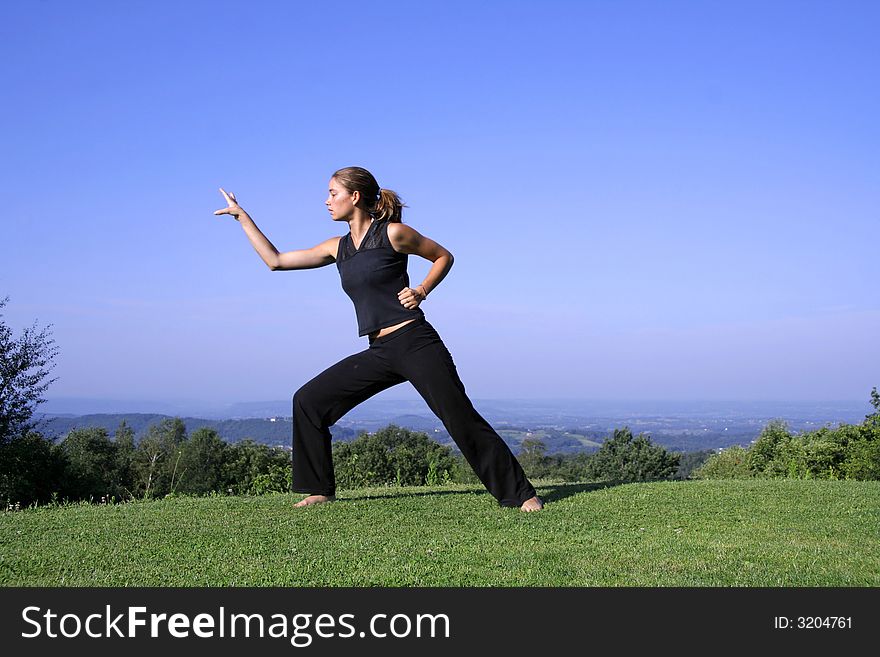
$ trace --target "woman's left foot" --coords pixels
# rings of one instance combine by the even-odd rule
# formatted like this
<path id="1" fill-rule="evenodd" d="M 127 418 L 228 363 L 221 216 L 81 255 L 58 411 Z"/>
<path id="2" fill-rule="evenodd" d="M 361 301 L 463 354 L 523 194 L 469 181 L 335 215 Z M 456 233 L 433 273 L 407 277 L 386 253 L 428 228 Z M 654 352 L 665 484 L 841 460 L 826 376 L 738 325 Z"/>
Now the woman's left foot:
<path id="1" fill-rule="evenodd" d="M 525 512 L 538 511 L 543 509 L 544 507 L 543 503 L 539 497 L 535 496 L 525 501 L 521 506 L 520 510 Z"/>
<path id="2" fill-rule="evenodd" d="M 302 507 L 325 503 L 331 502 L 335 501 L 335 496 L 329 496 L 312 494 L 292 506 L 297 507 Z"/>

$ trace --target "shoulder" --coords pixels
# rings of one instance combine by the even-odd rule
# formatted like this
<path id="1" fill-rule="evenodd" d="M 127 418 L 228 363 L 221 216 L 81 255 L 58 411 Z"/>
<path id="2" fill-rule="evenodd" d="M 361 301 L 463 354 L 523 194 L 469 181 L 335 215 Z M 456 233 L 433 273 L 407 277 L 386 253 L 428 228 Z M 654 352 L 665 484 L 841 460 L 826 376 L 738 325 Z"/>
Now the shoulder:
<path id="1" fill-rule="evenodd" d="M 408 225 L 398 222 L 389 222 L 387 226 L 387 233 L 390 244 L 397 251 L 410 253 L 418 247 L 422 237 L 417 231 Z"/>
<path id="2" fill-rule="evenodd" d="M 334 236 L 329 238 L 320 244 L 318 248 L 320 249 L 328 255 L 332 256 L 334 260 L 338 257 L 337 256 L 341 242 L 346 236 Z"/>
<path id="3" fill-rule="evenodd" d="M 418 233 L 413 228 L 406 224 L 399 222 L 387 222 L 387 232 L 389 237 L 400 238 L 405 238 Z"/>

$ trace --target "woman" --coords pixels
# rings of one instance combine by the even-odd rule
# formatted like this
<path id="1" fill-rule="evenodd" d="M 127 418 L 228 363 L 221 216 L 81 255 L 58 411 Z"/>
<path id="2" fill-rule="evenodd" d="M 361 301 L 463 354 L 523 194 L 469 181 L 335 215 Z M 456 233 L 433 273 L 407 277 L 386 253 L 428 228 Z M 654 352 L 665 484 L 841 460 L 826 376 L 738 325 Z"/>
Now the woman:
<path id="1" fill-rule="evenodd" d="M 293 397 L 293 491 L 309 494 L 296 507 L 334 501 L 335 490 L 330 427 L 356 405 L 392 386 L 409 380 L 440 419 L 481 481 L 502 506 L 518 506 L 524 511 L 538 511 L 544 506 L 507 445 L 471 405 L 451 357 L 435 329 L 427 322 L 420 305 L 445 277 L 454 262 L 450 251 L 401 222 L 403 203 L 394 191 L 380 188 L 371 172 L 359 167 L 346 167 L 331 176 L 326 205 L 333 221 L 349 223 L 349 234 L 331 238 L 310 249 L 280 253 L 262 233 L 248 214 L 238 205 L 234 194 L 220 190 L 229 206 L 213 213 L 234 215 L 265 264 L 274 271 L 316 268 L 336 262 L 343 288 L 354 302 L 360 336 L 368 336 L 369 347 L 330 367 L 300 388 Z M 418 255 L 434 263 L 422 283 L 411 288 L 406 268 L 408 254 Z"/>

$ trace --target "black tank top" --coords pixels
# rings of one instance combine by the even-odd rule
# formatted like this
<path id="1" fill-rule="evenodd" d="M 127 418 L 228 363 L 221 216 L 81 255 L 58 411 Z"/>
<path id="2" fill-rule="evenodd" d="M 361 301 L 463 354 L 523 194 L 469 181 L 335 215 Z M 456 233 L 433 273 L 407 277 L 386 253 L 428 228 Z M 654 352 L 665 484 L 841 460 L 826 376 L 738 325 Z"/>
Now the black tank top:
<path id="1" fill-rule="evenodd" d="M 391 245 L 387 233 L 388 220 L 373 222 L 368 229 L 359 248 L 355 249 L 350 233 L 342 237 L 339 242 L 336 261 L 343 289 L 353 301 L 358 321 L 359 336 L 367 335 L 379 329 L 394 325 L 423 315 L 421 308 L 407 309 L 400 304 L 398 293 L 404 288 L 409 286 L 409 277 L 407 271 L 407 254 L 396 252 Z"/>

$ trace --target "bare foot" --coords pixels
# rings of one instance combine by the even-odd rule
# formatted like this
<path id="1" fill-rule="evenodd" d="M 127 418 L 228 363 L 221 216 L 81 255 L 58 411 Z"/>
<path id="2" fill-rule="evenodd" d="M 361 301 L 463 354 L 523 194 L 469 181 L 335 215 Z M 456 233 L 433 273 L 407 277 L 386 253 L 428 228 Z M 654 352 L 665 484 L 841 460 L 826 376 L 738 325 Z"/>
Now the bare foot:
<path id="1" fill-rule="evenodd" d="M 294 505 L 294 507 L 302 507 L 325 503 L 335 501 L 335 496 L 316 495 L 310 495 Z"/>
<path id="2" fill-rule="evenodd" d="M 527 512 L 538 511 L 543 509 L 544 507 L 543 503 L 539 497 L 534 496 L 523 503 L 520 507 L 521 511 Z"/>

